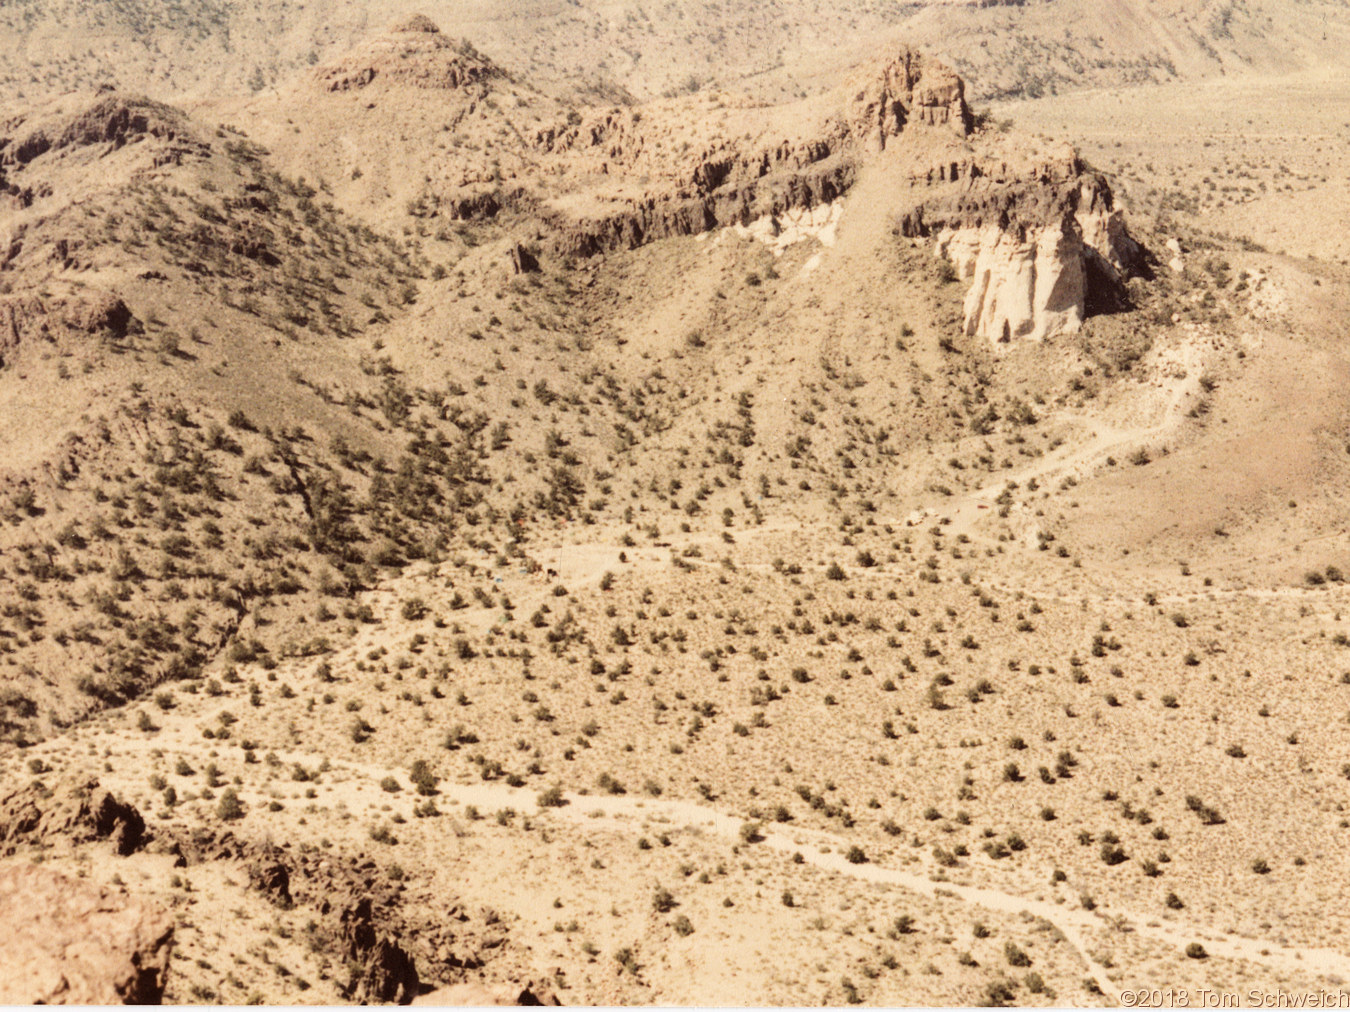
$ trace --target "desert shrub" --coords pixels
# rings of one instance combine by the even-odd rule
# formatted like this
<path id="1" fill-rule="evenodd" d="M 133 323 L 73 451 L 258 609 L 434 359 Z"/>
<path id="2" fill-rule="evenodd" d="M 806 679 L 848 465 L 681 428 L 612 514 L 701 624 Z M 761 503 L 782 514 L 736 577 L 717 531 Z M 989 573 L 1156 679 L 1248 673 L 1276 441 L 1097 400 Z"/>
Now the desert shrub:
<path id="1" fill-rule="evenodd" d="M 616 795 L 627 794 L 626 789 L 623 784 L 616 779 L 609 772 L 604 772 L 598 776 L 596 783 L 598 787 L 607 794 Z"/>
<path id="2" fill-rule="evenodd" d="M 233 821 L 242 818 L 245 814 L 243 806 L 234 789 L 230 788 L 222 793 L 217 806 L 217 816 L 224 821 Z"/>
<path id="3" fill-rule="evenodd" d="M 410 768 L 410 780 L 415 786 L 418 794 L 424 796 L 432 796 L 436 794 L 438 779 L 432 771 L 428 762 L 422 758 L 414 761 Z"/>
<path id="4" fill-rule="evenodd" d="M 1127 856 L 1123 849 L 1117 843 L 1105 842 L 1101 845 L 1100 856 L 1102 861 L 1109 866 L 1114 866 L 1122 863 L 1127 860 Z"/>
<path id="5" fill-rule="evenodd" d="M 561 807 L 566 804 L 561 787 L 557 785 L 551 787 L 539 792 L 536 801 L 537 805 L 541 808 L 548 808 Z"/>
<path id="6" fill-rule="evenodd" d="M 1196 814 L 1205 825 L 1214 825 L 1223 824 L 1225 820 L 1216 809 L 1203 803 L 1196 795 L 1188 795 L 1186 799 L 1187 808 Z"/>

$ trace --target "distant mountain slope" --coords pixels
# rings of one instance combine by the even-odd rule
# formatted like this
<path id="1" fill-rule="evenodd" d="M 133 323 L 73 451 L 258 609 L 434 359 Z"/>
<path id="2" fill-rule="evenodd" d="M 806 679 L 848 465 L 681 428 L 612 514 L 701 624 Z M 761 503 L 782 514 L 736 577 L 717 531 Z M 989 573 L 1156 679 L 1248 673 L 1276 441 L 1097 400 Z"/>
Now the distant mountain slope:
<path id="1" fill-rule="evenodd" d="M 549 92 L 643 98 L 722 86 L 776 100 L 824 88 L 874 47 L 902 40 L 938 52 L 968 78 L 973 98 L 1033 94 L 1045 90 L 1295 67 L 1343 60 L 1350 47 L 1345 0 L 1028 0 L 999 3 L 977 0 L 895 4 L 853 0 L 824 4 L 811 0 L 734 4 L 695 0 L 633 5 L 590 0 L 526 0 L 508 5 L 460 0 L 427 10 L 448 34 L 469 36 L 498 62 L 523 70 Z M 275 0 L 234 5 L 202 0 L 166 6 L 135 0 L 93 4 L 21 0 L 0 7 L 0 87 L 19 99 L 111 83 L 159 97 L 257 92 L 347 48 L 374 30 L 423 8 L 407 0 L 324 0 L 299 6 Z"/>

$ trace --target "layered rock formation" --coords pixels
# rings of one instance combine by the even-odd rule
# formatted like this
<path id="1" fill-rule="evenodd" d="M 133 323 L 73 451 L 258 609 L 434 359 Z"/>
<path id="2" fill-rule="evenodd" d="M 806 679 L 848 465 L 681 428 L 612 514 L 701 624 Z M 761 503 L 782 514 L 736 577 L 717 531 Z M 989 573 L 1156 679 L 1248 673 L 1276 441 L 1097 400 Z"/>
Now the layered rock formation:
<path id="1" fill-rule="evenodd" d="M 857 163 L 845 157 L 836 156 L 805 168 L 788 167 L 780 171 L 729 182 L 703 192 L 652 193 L 622 202 L 619 207 L 594 216 L 572 217 L 547 210 L 541 215 L 551 228 L 550 245 L 555 252 L 567 255 L 589 256 L 610 250 L 631 249 L 664 238 L 693 235 L 719 227 L 740 225 L 800 208 L 812 208 L 836 200 L 852 186 Z"/>
<path id="2" fill-rule="evenodd" d="M 862 162 L 907 131 L 936 129 L 945 137 L 964 137 L 971 129 L 971 115 L 965 102 L 963 81 L 948 67 L 905 48 L 856 76 L 835 98 L 836 105 L 817 111 L 818 124 L 794 138 L 768 141 L 761 117 L 758 142 L 730 136 L 702 137 L 702 145 L 676 158 L 655 159 L 652 153 L 690 148 L 670 126 L 657 118 L 617 111 L 538 132 L 533 143 L 548 155 L 570 154 L 582 162 L 600 160 L 603 173 L 612 177 L 640 173 L 651 182 L 644 194 L 606 201 L 603 213 L 581 216 L 544 212 L 555 233 L 553 248 L 565 254 L 590 255 L 612 249 L 632 248 L 655 240 L 737 225 L 834 202 L 852 187 Z"/>
<path id="3" fill-rule="evenodd" d="M 169 913 L 129 896 L 25 862 L 0 866 L 0 924 L 4 925 L 5 944 L 0 949 L 0 1004 L 155 1004 L 162 998 L 175 926 Z"/>
<path id="4" fill-rule="evenodd" d="M 1075 157 L 1062 164 L 1042 167 L 1025 178 L 1011 182 L 972 173 L 960 194 L 918 206 L 902 218 L 898 230 L 905 236 L 934 236 L 936 254 L 951 261 L 958 277 L 970 284 L 964 307 L 964 333 L 1003 344 L 1018 339 L 1041 340 L 1078 330 L 1090 310 L 1111 307 L 1123 298 L 1123 282 L 1140 262 L 1140 249 L 1127 232 L 1123 217 L 1104 178 L 1086 171 Z"/>

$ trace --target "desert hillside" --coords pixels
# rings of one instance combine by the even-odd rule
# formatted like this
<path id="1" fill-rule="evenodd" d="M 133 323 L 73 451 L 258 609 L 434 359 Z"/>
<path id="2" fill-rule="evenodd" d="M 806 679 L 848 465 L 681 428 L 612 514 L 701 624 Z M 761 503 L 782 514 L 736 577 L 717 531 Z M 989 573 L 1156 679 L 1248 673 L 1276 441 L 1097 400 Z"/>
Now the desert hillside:
<path id="1" fill-rule="evenodd" d="M 1284 72 L 1339 65 L 1350 36 L 1342 0 L 1062 0 L 920 0 L 899 5 L 865 0 L 784 0 L 747 4 L 700 0 L 623 4 L 602 0 L 524 0 L 505 5 L 476 0 L 456 0 L 426 10 L 446 32 L 467 38 L 504 65 L 527 70 L 538 85 L 555 95 L 622 103 L 722 88 L 777 102 L 828 89 L 867 51 L 901 42 L 921 47 L 945 59 L 971 82 L 974 98 L 1029 97 L 1101 86 L 1173 82 L 1253 72 Z M 0 81 L 22 101 L 106 83 L 165 99 L 269 92 L 310 66 L 336 58 L 415 10 L 399 0 L 328 0 L 300 5 L 264 0 L 243 5 L 197 0 L 164 7 L 139 0 L 93 5 L 62 0 L 19 0 L 0 11 L 0 36 L 7 54 Z"/>
<path id="2" fill-rule="evenodd" d="M 1346 236 L 1350 10 L 1333 1 L 690 4 L 186 4 L 158 13 L 132 2 L 16 4 L 0 18 L 0 875 L 0 908 L 16 942 L 0 959 L 0 1001 L 35 1002 L 1116 1006 L 1143 991 L 1350 1000 L 1350 928 L 1338 900 L 1350 868 L 1350 591 L 1350 250 Z"/>

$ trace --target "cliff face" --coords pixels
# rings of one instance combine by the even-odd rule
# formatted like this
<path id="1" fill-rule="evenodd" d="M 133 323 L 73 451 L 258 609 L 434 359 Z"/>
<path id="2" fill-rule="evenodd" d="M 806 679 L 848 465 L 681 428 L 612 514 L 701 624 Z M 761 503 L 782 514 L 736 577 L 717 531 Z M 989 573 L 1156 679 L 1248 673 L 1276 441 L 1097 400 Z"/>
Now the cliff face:
<path id="1" fill-rule="evenodd" d="M 965 301 L 965 333 L 1003 342 L 1025 337 L 1040 339 L 1077 328 L 1082 324 L 1087 287 L 1080 249 L 1080 240 L 1065 220 L 1042 228 L 1013 233 L 995 227 L 947 229 L 937 238 L 937 253 L 950 258 L 959 276 L 971 283 Z"/>
<path id="2" fill-rule="evenodd" d="M 599 213 L 581 216 L 544 213 L 554 232 L 551 244 L 560 254 L 591 255 L 612 249 L 632 248 L 657 239 L 692 234 L 832 202 L 849 190 L 863 161 L 909 131 L 935 131 L 945 138 L 966 136 L 972 124 L 961 79 L 947 67 L 904 48 L 885 61 L 855 76 L 835 97 L 835 106 L 824 111 L 816 125 L 791 140 L 724 136 L 700 137 L 695 126 L 616 111 L 538 131 L 532 142 L 543 153 L 588 165 L 621 183 L 625 176 L 639 175 L 648 182 L 644 193 L 608 201 Z M 667 152 L 682 151 L 691 137 L 703 143 L 672 158 Z"/>
<path id="3" fill-rule="evenodd" d="M 973 175 L 960 195 L 915 208 L 899 223 L 902 235 L 935 237 L 935 253 L 950 260 L 959 277 L 971 284 L 965 302 L 964 333 L 1003 344 L 1018 339 L 1041 340 L 1080 329 L 1090 305 L 1118 302 L 1123 282 L 1139 263 L 1140 249 L 1130 236 L 1105 179 L 1087 172 L 1075 158 L 1062 164 L 1042 167 L 1023 179 L 1011 181 Z"/>

